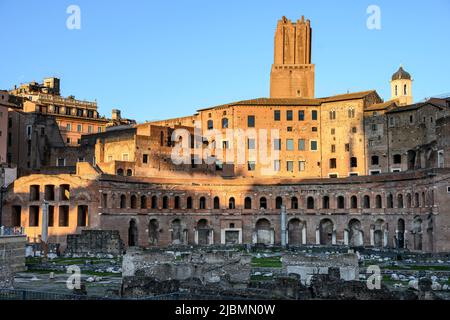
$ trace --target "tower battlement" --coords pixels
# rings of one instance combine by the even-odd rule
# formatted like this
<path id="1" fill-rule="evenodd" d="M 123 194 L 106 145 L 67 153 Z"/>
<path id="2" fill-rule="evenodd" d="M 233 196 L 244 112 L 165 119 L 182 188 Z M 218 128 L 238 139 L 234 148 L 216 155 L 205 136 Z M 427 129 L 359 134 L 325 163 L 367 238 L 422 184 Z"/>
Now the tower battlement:
<path id="1" fill-rule="evenodd" d="M 305 20 L 304 16 L 295 22 L 291 21 L 284 16 L 278 21 L 275 33 L 274 44 L 274 61 L 271 72 L 270 96 L 274 98 L 292 98 L 296 97 L 307 98 L 314 98 L 314 66 L 311 62 L 311 48 L 312 30 L 310 24 L 310 20 Z"/>

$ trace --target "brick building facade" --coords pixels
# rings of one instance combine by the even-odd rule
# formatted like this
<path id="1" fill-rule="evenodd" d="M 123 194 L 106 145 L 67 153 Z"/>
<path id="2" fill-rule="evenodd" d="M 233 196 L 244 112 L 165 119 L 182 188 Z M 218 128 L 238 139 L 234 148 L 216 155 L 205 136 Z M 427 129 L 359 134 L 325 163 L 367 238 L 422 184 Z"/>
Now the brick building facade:
<path id="1" fill-rule="evenodd" d="M 25 175 L 8 187 L 2 224 L 24 227 L 30 242 L 38 242 L 40 238 L 44 200 L 49 206 L 49 241 L 65 244 L 67 234 L 79 234 L 84 230 L 118 230 L 126 246 L 165 246 L 173 244 L 216 244 L 249 243 L 281 244 L 280 214 L 285 207 L 287 214 L 286 232 L 289 245 L 318 244 L 402 248 L 432 252 L 450 250 L 450 173 L 449 148 L 450 108 L 449 99 L 431 99 L 417 104 L 407 104 L 412 98 L 411 76 L 401 68 L 390 78 L 394 93 L 390 101 L 384 102 L 374 90 L 318 98 L 314 98 L 314 67 L 311 63 L 311 31 L 308 21 L 301 20 L 294 24 L 284 18 L 278 23 L 275 39 L 275 56 L 271 79 L 271 97 L 247 100 L 201 109 L 189 116 L 133 125 L 128 120 L 105 132 L 88 132 L 80 137 L 79 145 L 67 147 L 62 137 L 59 145 L 50 147 L 48 173 Z M 180 164 L 174 161 L 174 151 L 183 146 L 187 149 Z M 51 172 L 51 163 L 64 163 L 67 173 Z M 54 121 L 41 126 L 45 131 L 57 126 Z M 286 80 L 293 85 L 286 89 Z M 33 134 L 39 135 L 39 126 Z M 293 38 L 299 40 L 292 46 Z M 268 153 L 261 155 L 262 148 Z"/>

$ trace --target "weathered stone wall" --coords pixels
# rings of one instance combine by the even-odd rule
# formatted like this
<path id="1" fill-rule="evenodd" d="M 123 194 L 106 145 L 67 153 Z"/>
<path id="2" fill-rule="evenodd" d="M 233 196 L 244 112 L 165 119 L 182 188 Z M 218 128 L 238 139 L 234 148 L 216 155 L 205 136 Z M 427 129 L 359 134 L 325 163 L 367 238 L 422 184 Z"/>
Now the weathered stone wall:
<path id="1" fill-rule="evenodd" d="M 13 286 L 14 273 L 24 271 L 26 270 L 25 261 L 25 254 L 26 236 L 0 236 L 0 288 L 9 288 Z"/>
<path id="2" fill-rule="evenodd" d="M 319 255 L 297 254 L 284 254 L 282 260 L 283 268 L 286 274 L 298 274 L 302 283 L 309 285 L 313 276 L 319 274 L 328 274 L 330 268 L 338 268 L 340 278 L 347 281 L 354 280 L 358 280 L 359 273 L 358 258 L 356 254 L 350 253 L 346 254 Z"/>
<path id="3" fill-rule="evenodd" d="M 205 248 L 196 250 L 184 250 L 178 251 L 175 247 L 173 251 L 166 251 L 152 250 L 148 251 L 132 250 L 123 256 L 123 264 L 122 268 L 124 277 L 131 277 L 133 276 L 153 278 L 158 281 L 177 280 L 182 281 L 193 278 L 198 279 L 204 284 L 211 283 L 221 283 L 226 286 L 231 286 L 235 283 L 244 283 L 248 281 L 250 277 L 251 261 L 251 256 L 242 252 L 230 250 L 209 250 Z"/>
<path id="4" fill-rule="evenodd" d="M 65 252 L 67 254 L 105 254 L 120 255 L 123 253 L 124 247 L 122 239 L 121 239 L 118 231 L 100 230 L 82 230 L 81 234 L 77 234 L 67 235 L 67 246 Z"/>

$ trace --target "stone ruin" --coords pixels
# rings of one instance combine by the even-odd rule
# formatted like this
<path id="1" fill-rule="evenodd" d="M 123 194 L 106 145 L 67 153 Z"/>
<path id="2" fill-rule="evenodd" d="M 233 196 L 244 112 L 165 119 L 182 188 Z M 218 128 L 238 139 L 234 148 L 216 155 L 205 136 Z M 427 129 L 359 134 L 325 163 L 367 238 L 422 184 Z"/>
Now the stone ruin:
<path id="1" fill-rule="evenodd" d="M 415 300 L 420 299 L 436 299 L 430 287 L 426 285 L 426 279 L 420 280 L 419 290 L 393 291 L 381 282 L 381 288 L 374 290 L 369 289 L 366 282 L 359 279 L 358 255 L 353 253 L 327 254 L 311 255 L 304 252 L 295 252 L 289 251 L 278 253 L 281 257 L 282 265 L 272 278 L 260 282 L 250 278 L 253 272 L 262 268 L 252 266 L 252 253 L 241 248 L 178 248 L 165 250 L 159 249 L 144 250 L 138 249 L 129 250 L 123 257 L 121 294 L 123 298 L 140 298 L 170 294 L 176 294 L 183 299 L 237 299 L 292 299 L 297 300 L 320 299 L 337 299 L 341 300 L 356 299 L 370 300 L 375 299 Z"/>

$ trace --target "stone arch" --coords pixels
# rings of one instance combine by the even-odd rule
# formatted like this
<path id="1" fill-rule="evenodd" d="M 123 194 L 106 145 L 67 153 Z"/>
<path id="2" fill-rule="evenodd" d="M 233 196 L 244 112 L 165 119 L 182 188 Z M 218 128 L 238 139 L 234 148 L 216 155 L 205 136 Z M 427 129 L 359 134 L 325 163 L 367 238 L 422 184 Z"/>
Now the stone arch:
<path id="1" fill-rule="evenodd" d="M 308 196 L 307 199 L 307 209 L 314 209 L 315 207 L 315 202 L 314 197 L 310 196 Z"/>
<path id="2" fill-rule="evenodd" d="M 211 229 L 209 225 L 208 224 L 208 220 L 206 219 L 200 219 L 197 223 L 196 227 L 196 231 L 197 235 L 196 234 L 197 240 L 197 244 L 200 245 L 208 245 L 210 242 L 210 235 Z"/>
<path id="3" fill-rule="evenodd" d="M 128 246 L 130 247 L 137 246 L 138 244 L 138 231 L 137 224 L 135 219 L 131 219 L 129 223 L 128 234 Z"/>
<path id="4" fill-rule="evenodd" d="M 344 209 L 345 207 L 345 200 L 344 196 L 341 195 L 337 197 L 337 208 L 340 209 Z"/>
<path id="5" fill-rule="evenodd" d="M 169 197 L 165 195 L 164 197 L 163 195 L 162 202 L 162 209 L 169 209 Z"/>
<path id="6" fill-rule="evenodd" d="M 126 208 L 126 196 L 127 195 L 124 194 L 120 195 L 120 208 Z"/>
<path id="7" fill-rule="evenodd" d="M 215 196 L 213 200 L 213 208 L 216 209 L 220 209 L 220 198 L 217 196 Z"/>
<path id="8" fill-rule="evenodd" d="M 294 196 L 292 197 L 291 198 L 291 209 L 298 209 L 298 198 Z"/>
<path id="9" fill-rule="evenodd" d="M 370 198 L 370 196 L 368 195 L 364 195 L 363 198 L 363 208 L 368 209 L 371 207 Z"/>
<path id="10" fill-rule="evenodd" d="M 397 208 L 403 208 L 404 206 L 403 196 L 400 192 L 397 196 Z"/>
<path id="11" fill-rule="evenodd" d="M 259 199 L 260 209 L 266 209 L 268 208 L 267 203 L 267 199 L 266 197 L 262 197 Z"/>
<path id="12" fill-rule="evenodd" d="M 140 205 L 141 209 L 146 209 L 147 207 L 147 197 L 144 195 L 142 195 L 140 201 Z"/>
<path id="13" fill-rule="evenodd" d="M 199 199 L 199 209 L 206 209 L 206 198 L 203 196 L 202 195 Z"/>
<path id="14" fill-rule="evenodd" d="M 277 196 L 275 200 L 275 208 L 277 209 L 281 209 L 281 208 L 283 204 L 283 200 L 281 196 Z"/>
<path id="15" fill-rule="evenodd" d="M 159 223 L 157 219 L 150 219 L 148 228 L 149 244 L 152 245 L 158 245 L 159 237 Z"/>
<path id="16" fill-rule="evenodd" d="M 320 220 L 319 227 L 319 243 L 322 245 L 329 245 L 333 244 L 333 240 L 334 224 L 332 220 L 327 218 Z"/>
<path id="17" fill-rule="evenodd" d="M 293 218 L 289 220 L 287 229 L 288 231 L 288 244 L 291 245 L 297 245 L 306 244 L 306 222 L 299 220 L 301 219 L 295 218 Z"/>
<path id="18" fill-rule="evenodd" d="M 330 197 L 328 195 L 324 195 L 326 196 L 323 196 L 322 201 L 322 208 L 325 209 L 329 209 L 330 207 Z"/>
<path id="19" fill-rule="evenodd" d="M 116 173 L 117 173 L 118 176 L 123 176 L 124 174 L 124 170 L 122 168 L 118 168 Z"/>
<path id="20" fill-rule="evenodd" d="M 412 230 L 413 240 L 413 249 L 416 250 L 422 250 L 423 248 L 423 242 L 422 244 L 423 237 L 422 224 L 422 220 L 419 216 L 415 216 L 413 222 Z"/>
<path id="21" fill-rule="evenodd" d="M 397 222 L 397 232 L 396 230 L 397 235 L 396 236 L 397 248 L 401 249 L 405 248 L 405 223 L 404 219 L 400 218 Z"/>
<path id="22" fill-rule="evenodd" d="M 79 202 L 82 201 L 90 202 L 91 200 L 91 195 L 90 197 L 89 193 L 85 192 L 80 192 L 80 194 L 79 192 L 75 198 L 75 201 Z"/>
<path id="23" fill-rule="evenodd" d="M 186 208 L 188 209 L 192 209 L 193 207 L 193 200 L 191 196 L 188 196 L 186 200 Z"/>
<path id="24" fill-rule="evenodd" d="M 353 195 L 352 195 L 350 199 L 351 207 L 352 209 L 356 209 L 358 205 L 357 196 Z"/>
<path id="25" fill-rule="evenodd" d="M 265 218 L 261 218 L 259 219 L 258 219 L 255 225 L 256 237 L 256 243 L 267 244 L 272 244 L 273 242 L 273 231 L 271 227 L 271 224 L 269 220 Z"/>
<path id="26" fill-rule="evenodd" d="M 386 207 L 389 208 L 393 208 L 393 196 L 390 192 L 388 195 L 387 193 L 386 200 Z"/>
<path id="27" fill-rule="evenodd" d="M 381 195 L 377 194 L 379 195 L 376 195 L 375 200 L 375 207 L 378 208 L 382 208 L 382 200 Z"/>
<path id="28" fill-rule="evenodd" d="M 357 218 L 356 220 L 355 218 L 350 220 L 348 224 L 349 236 L 349 245 L 352 246 L 363 246 L 364 242 L 363 232 L 362 229 L 361 223 Z"/>
<path id="29" fill-rule="evenodd" d="M 151 208 L 153 209 L 157 209 L 158 207 L 158 199 L 156 195 L 153 195 L 151 198 Z"/>
<path id="30" fill-rule="evenodd" d="M 412 206 L 412 198 L 411 193 L 407 193 L 406 196 L 406 208 L 411 208 Z"/>
<path id="31" fill-rule="evenodd" d="M 373 243 L 374 247 L 381 247 L 385 246 L 385 243 L 384 234 L 386 230 L 385 221 L 382 219 L 377 219 L 374 224 L 373 227 Z"/>
<path id="32" fill-rule="evenodd" d="M 186 230 L 184 230 L 180 219 L 177 218 L 171 221 L 171 240 L 172 244 L 176 245 L 185 243 L 185 234 Z"/>
<path id="33" fill-rule="evenodd" d="M 131 195 L 130 200 L 130 208 L 132 209 L 136 209 L 137 207 L 137 199 L 136 195 L 132 194 L 134 195 Z"/>
<path id="34" fill-rule="evenodd" d="M 234 197 L 230 197 L 229 199 L 228 208 L 231 209 L 235 209 L 236 207 L 235 199 Z"/>
<path id="35" fill-rule="evenodd" d="M 245 197 L 244 204 L 244 209 L 252 209 L 252 201 L 251 197 Z"/>

